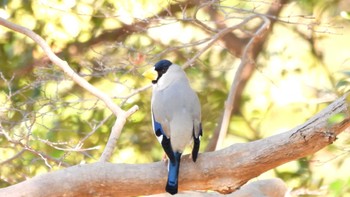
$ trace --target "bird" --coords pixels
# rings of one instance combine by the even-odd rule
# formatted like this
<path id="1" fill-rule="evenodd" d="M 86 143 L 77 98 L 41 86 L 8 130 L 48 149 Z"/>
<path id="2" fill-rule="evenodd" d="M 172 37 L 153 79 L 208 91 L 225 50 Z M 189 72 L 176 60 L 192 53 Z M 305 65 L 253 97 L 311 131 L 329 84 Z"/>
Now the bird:
<path id="1" fill-rule="evenodd" d="M 151 104 L 151 113 L 153 129 L 156 136 L 168 158 L 168 176 L 165 191 L 173 195 L 178 192 L 178 179 L 181 156 L 186 146 L 192 142 L 193 139 L 192 158 L 193 162 L 196 162 L 200 146 L 200 139 L 202 135 L 201 114 L 201 110 L 199 98 L 191 87 L 185 72 L 179 65 L 175 64 L 168 60 L 164 59 L 159 61 L 150 69 L 143 73 L 143 76 L 151 80 L 153 85 Z"/>

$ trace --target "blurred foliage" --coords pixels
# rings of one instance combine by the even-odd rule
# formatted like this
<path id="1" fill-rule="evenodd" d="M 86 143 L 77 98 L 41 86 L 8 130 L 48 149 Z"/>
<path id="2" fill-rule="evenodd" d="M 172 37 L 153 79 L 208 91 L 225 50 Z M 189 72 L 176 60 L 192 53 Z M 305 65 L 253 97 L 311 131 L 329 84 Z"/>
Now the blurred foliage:
<path id="1" fill-rule="evenodd" d="M 110 95 L 124 110 L 136 104 L 141 108 L 130 118 L 124 128 L 111 162 L 141 163 L 157 161 L 163 156 L 162 150 L 152 132 L 150 116 L 151 89 L 138 91 L 150 83 L 139 74 L 162 57 L 182 65 L 204 46 L 198 42 L 210 36 L 190 19 L 198 5 L 176 6 L 179 2 L 147 0 L 138 1 L 86 0 L 73 1 L 65 0 L 4 1 L 0 2 L 0 16 L 34 31 L 45 39 L 55 52 L 77 72 L 92 84 Z M 81 163 L 91 163 L 97 161 L 103 150 L 115 119 L 105 105 L 66 77 L 59 68 L 49 62 L 38 45 L 21 34 L 0 27 L 0 121 L 1 125 L 0 142 L 0 187 L 5 187 L 42 173 Z M 318 1 L 300 0 L 290 2 L 284 6 L 277 22 L 257 60 L 257 67 L 241 98 L 239 113 L 233 115 L 224 147 L 234 143 L 256 140 L 288 130 L 302 123 L 326 106 L 338 96 L 349 90 L 349 54 L 350 38 L 349 17 L 350 6 L 343 0 Z M 350 196 L 350 171 L 345 167 L 350 165 L 348 157 L 350 134 L 345 131 L 335 143 L 314 155 L 288 163 L 265 173 L 261 177 L 281 177 L 291 188 L 322 192 L 330 196 Z M 221 115 L 227 95 L 240 59 L 232 55 L 221 43 L 217 43 L 201 56 L 193 67 L 189 67 L 186 71 L 201 100 L 204 132 L 202 152 L 209 141 Z M 264 13 L 274 1 L 258 1 L 228 0 L 216 5 L 226 24 L 235 24 L 254 11 Z M 208 13 L 202 10 L 197 14 L 200 19 L 215 27 Z M 331 125 L 339 121 L 344 117 L 340 114 L 328 120 Z"/>

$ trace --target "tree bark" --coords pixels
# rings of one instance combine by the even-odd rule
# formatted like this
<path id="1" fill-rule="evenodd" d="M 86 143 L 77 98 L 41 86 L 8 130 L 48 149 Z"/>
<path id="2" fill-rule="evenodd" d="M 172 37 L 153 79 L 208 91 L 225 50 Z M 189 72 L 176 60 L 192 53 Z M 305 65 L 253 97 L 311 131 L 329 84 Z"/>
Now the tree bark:
<path id="1" fill-rule="evenodd" d="M 213 190 L 223 193 L 230 193 L 238 189 L 249 180 L 266 171 L 285 163 L 314 153 L 336 140 L 336 136 L 350 126 L 349 103 L 349 93 L 333 102 L 329 106 L 301 125 L 289 131 L 263 139 L 247 143 L 235 144 L 222 150 L 200 154 L 196 164 L 187 156 L 183 156 L 179 178 L 179 190 Z M 163 193 L 166 181 L 167 168 L 165 162 L 158 162 L 147 164 L 115 164 L 104 162 L 92 163 L 94 164 L 79 165 L 41 175 L 20 183 L 0 190 L 0 196 L 123 196 L 149 195 L 150 194 Z M 334 122 L 335 115 L 342 117 L 341 121 Z"/>
<path id="2" fill-rule="evenodd" d="M 287 195 L 288 196 L 290 191 L 289 190 L 286 184 L 281 179 L 277 178 L 273 178 L 271 179 L 259 180 L 250 182 L 246 184 L 238 190 L 230 194 L 221 194 L 217 192 L 213 191 L 208 192 L 204 191 L 187 191 L 181 192 L 176 195 L 176 197 L 186 197 L 190 196 L 201 197 L 218 197 L 222 196 L 227 197 L 279 197 Z M 169 196 L 169 195 L 162 193 L 164 194 L 158 194 L 146 196 L 147 197 L 162 197 Z"/>

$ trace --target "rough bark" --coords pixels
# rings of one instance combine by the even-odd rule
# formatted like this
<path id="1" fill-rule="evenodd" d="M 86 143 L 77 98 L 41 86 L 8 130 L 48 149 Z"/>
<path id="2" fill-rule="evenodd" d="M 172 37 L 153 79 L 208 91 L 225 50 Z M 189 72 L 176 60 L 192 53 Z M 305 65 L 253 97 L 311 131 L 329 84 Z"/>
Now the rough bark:
<path id="1" fill-rule="evenodd" d="M 279 197 L 289 195 L 289 190 L 287 186 L 283 181 L 283 180 L 276 178 L 271 179 L 261 180 L 250 182 L 246 184 L 238 190 L 230 194 L 221 194 L 217 192 L 213 191 L 208 192 L 204 191 L 185 191 L 177 194 L 176 196 L 179 197 L 186 197 L 190 196 L 201 197 L 216 197 L 220 196 L 231 197 Z M 148 197 L 160 197 L 169 196 L 169 195 L 162 193 L 164 194 L 159 194 L 147 196 Z"/>
<path id="2" fill-rule="evenodd" d="M 350 126 L 349 103 L 348 93 L 332 103 L 326 108 L 303 124 L 289 131 L 263 139 L 247 143 L 235 144 L 222 150 L 200 154 L 197 162 L 193 163 L 188 156 L 183 156 L 180 172 L 179 191 L 192 190 L 213 190 L 223 193 L 230 193 L 238 189 L 249 180 L 267 171 L 287 162 L 301 158 L 316 152 L 336 140 L 336 136 Z M 0 196 L 123 196 L 147 195 L 164 192 L 167 170 L 164 162 L 159 162 L 147 164 L 115 164 L 103 162 L 93 163 L 94 164 L 79 165 L 38 176 L 18 184 L 0 190 Z M 344 118 L 339 122 L 331 122 L 333 115 L 340 115 Z"/>

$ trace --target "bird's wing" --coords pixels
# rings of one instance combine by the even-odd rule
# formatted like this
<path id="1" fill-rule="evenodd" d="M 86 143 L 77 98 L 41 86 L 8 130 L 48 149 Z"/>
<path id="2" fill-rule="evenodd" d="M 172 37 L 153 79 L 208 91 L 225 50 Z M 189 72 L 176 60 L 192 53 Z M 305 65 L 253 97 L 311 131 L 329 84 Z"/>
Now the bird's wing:
<path id="1" fill-rule="evenodd" d="M 193 94 L 190 98 L 192 99 L 192 101 L 188 103 L 191 103 L 190 109 L 191 109 L 193 123 L 193 127 L 192 134 L 193 140 L 192 159 L 195 162 L 198 156 L 198 154 L 200 146 L 200 137 L 202 136 L 202 132 L 201 117 L 201 109 L 199 100 L 197 94 L 193 92 Z"/>
<path id="2" fill-rule="evenodd" d="M 193 94 L 191 97 L 192 98 L 191 105 L 190 109 L 191 108 L 193 123 L 194 127 L 193 130 L 193 134 L 195 138 L 199 138 L 199 136 L 202 136 L 201 119 L 201 108 L 199 100 L 197 95 L 194 91 Z"/>
<path id="3" fill-rule="evenodd" d="M 163 107 L 164 101 L 164 92 L 160 91 L 161 92 L 155 91 L 153 93 L 151 106 L 152 120 L 152 121 L 154 132 L 163 149 L 171 162 L 175 162 L 175 157 L 174 152 L 171 145 L 170 138 L 170 132 L 169 125 L 168 112 L 167 107 Z"/>
<path id="4" fill-rule="evenodd" d="M 154 90 L 153 92 L 151 105 L 152 113 L 152 119 L 154 131 L 160 141 L 159 137 L 165 136 L 168 138 L 170 137 L 169 120 L 169 112 L 168 108 L 169 103 L 167 103 L 166 95 L 167 95 L 163 90 L 161 91 Z"/>

